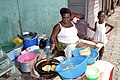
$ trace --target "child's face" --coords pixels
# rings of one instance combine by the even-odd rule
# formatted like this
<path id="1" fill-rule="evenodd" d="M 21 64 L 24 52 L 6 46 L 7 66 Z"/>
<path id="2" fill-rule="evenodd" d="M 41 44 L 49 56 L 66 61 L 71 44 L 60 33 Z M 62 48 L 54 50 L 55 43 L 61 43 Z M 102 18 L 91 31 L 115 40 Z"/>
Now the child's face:
<path id="1" fill-rule="evenodd" d="M 98 18 L 100 22 L 104 22 L 105 17 L 105 13 L 103 11 L 99 16 L 98 14 Z"/>

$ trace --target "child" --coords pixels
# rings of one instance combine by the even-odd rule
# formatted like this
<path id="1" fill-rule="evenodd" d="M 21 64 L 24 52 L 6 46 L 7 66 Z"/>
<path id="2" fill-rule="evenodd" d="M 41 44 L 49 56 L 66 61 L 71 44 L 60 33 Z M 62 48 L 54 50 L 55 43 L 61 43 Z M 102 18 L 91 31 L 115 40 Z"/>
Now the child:
<path id="1" fill-rule="evenodd" d="M 98 42 L 104 43 L 102 44 L 105 46 L 106 45 L 108 41 L 107 38 L 106 34 L 110 32 L 110 31 L 115 27 L 109 24 L 105 21 L 105 12 L 103 11 L 99 11 L 98 14 L 98 20 L 99 21 L 95 22 L 95 27 L 93 28 L 88 25 L 87 27 L 92 30 L 96 32 L 95 33 L 93 37 L 93 39 L 97 41 Z M 100 51 L 100 54 L 99 59 L 101 59 L 103 55 L 104 49 L 104 48 L 103 46 L 102 51 Z M 107 32 L 106 30 L 106 26 L 109 26 L 110 28 Z"/>

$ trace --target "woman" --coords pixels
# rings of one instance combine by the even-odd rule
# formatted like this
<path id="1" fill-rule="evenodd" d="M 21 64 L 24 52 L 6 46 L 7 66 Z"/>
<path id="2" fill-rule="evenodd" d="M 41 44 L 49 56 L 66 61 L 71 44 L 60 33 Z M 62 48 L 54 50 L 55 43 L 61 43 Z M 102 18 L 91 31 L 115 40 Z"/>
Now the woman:
<path id="1" fill-rule="evenodd" d="M 78 31 L 75 25 L 72 21 L 72 16 L 73 16 L 71 12 L 68 8 L 64 8 L 60 9 L 60 12 L 62 19 L 59 23 L 54 26 L 51 37 L 50 36 L 51 45 L 51 49 L 54 49 L 56 47 L 59 51 L 60 49 L 60 51 L 65 49 L 67 46 L 67 45 L 72 44 L 79 42 L 79 37 L 81 37 L 85 39 L 92 39 L 90 38 L 89 38 L 84 35 L 79 32 L 81 31 Z"/>

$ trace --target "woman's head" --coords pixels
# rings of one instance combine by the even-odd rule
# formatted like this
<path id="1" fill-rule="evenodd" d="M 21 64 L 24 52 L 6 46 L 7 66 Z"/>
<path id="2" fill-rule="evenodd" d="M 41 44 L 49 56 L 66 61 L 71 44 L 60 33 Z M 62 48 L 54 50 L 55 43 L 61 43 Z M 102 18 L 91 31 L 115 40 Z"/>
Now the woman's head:
<path id="1" fill-rule="evenodd" d="M 98 14 L 99 23 L 100 21 L 101 23 L 104 22 L 105 16 L 105 12 L 103 11 L 99 11 Z"/>
<path id="2" fill-rule="evenodd" d="M 62 8 L 61 7 L 60 12 L 62 18 L 62 22 L 67 23 L 71 21 L 71 18 L 72 14 L 70 9 L 66 8 Z"/>

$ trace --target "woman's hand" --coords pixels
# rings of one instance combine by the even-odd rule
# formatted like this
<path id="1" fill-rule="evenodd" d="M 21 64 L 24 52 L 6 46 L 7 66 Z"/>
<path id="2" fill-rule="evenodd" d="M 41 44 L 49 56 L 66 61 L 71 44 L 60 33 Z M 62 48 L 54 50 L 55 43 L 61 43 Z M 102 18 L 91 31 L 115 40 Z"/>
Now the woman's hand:
<path id="1" fill-rule="evenodd" d="M 55 49 L 55 44 L 51 44 L 50 49 L 53 50 Z"/>
<path id="2" fill-rule="evenodd" d="M 84 38 L 85 40 L 89 40 L 89 37 L 85 36 Z"/>
<path id="3" fill-rule="evenodd" d="M 98 42 L 92 38 L 88 37 L 86 37 L 83 39 L 91 41 L 97 44 Z"/>
<path id="4" fill-rule="evenodd" d="M 92 38 L 85 36 L 84 39 L 86 40 L 93 41 L 93 38 Z"/>

